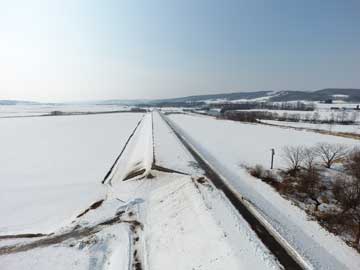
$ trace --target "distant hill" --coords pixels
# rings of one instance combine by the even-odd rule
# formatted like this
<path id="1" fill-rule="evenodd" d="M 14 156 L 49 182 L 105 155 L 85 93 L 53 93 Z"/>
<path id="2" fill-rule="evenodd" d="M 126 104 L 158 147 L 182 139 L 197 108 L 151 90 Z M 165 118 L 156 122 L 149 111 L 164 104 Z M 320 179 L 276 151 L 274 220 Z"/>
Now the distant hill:
<path id="1" fill-rule="evenodd" d="M 0 100 L 0 105 L 36 105 L 41 103 L 29 101 L 15 100 Z"/>
<path id="2" fill-rule="evenodd" d="M 152 103 L 167 102 L 195 102 L 211 100 L 230 100 L 255 99 L 265 97 L 274 92 L 272 91 L 258 91 L 256 92 L 245 92 L 227 93 L 219 94 L 203 95 L 191 96 L 176 98 L 169 99 L 153 100 Z"/>
<path id="3" fill-rule="evenodd" d="M 342 89 L 330 88 L 314 91 L 268 91 L 246 92 L 229 93 L 225 94 L 201 95 L 176 98 L 159 100 L 155 100 L 150 103 L 161 103 L 168 102 L 166 103 L 183 102 L 220 102 L 227 101 L 231 102 L 242 101 L 268 101 L 273 102 L 300 101 L 322 101 L 331 99 L 334 100 L 342 100 L 346 102 L 360 102 L 360 89 Z"/>
<path id="4" fill-rule="evenodd" d="M 332 100 L 341 100 L 345 102 L 349 102 L 360 103 L 360 89 L 329 88 L 315 91 L 293 91 L 289 90 L 279 91 L 266 91 L 244 92 L 225 93 L 219 94 L 203 95 L 189 96 L 176 98 L 152 100 L 120 100 L 116 99 L 112 100 L 107 100 L 88 102 L 82 102 L 78 104 L 108 105 L 134 105 L 143 104 L 152 105 L 161 104 L 192 103 L 200 102 L 211 103 L 230 102 L 253 101 L 287 102 L 288 101 L 322 101 L 331 99 Z M 41 103 L 15 100 L 0 100 L 0 105 L 32 105 L 45 104 Z"/>
<path id="5" fill-rule="evenodd" d="M 270 101 L 287 101 L 302 100 L 313 101 L 330 100 L 328 99 L 337 100 L 342 100 L 346 102 L 360 102 L 360 89 L 345 89 L 327 88 L 329 89 L 324 89 L 311 92 L 299 91 L 280 91 L 278 95 L 271 98 Z"/>

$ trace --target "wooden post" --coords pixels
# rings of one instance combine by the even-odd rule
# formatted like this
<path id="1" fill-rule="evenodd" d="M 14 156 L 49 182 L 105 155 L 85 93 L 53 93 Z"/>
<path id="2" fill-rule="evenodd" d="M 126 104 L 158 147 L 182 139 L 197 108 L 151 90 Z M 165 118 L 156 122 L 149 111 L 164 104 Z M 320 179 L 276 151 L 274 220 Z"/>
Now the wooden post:
<path id="1" fill-rule="evenodd" d="M 275 150 L 273 147 L 271 150 L 271 169 L 273 169 L 273 164 L 274 160 Z"/>

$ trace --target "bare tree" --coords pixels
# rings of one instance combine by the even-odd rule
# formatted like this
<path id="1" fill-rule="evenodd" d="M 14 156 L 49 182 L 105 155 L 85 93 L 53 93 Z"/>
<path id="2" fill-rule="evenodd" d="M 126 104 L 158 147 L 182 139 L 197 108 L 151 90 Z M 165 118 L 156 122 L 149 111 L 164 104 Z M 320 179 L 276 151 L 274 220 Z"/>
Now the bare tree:
<path id="1" fill-rule="evenodd" d="M 354 177 L 358 180 L 360 181 L 360 148 L 356 148 L 352 150 L 350 154 L 346 159 L 344 166 L 348 174 Z"/>
<path id="2" fill-rule="evenodd" d="M 320 116 L 319 112 L 315 111 L 313 114 L 312 119 L 313 122 L 315 123 L 319 122 L 320 118 Z"/>
<path id="3" fill-rule="evenodd" d="M 297 170 L 298 172 L 302 164 L 304 158 L 303 151 L 303 147 L 301 146 L 286 146 L 282 149 L 283 151 L 282 156 L 283 158 L 287 163 L 289 167 L 289 171 L 290 171 L 296 174 Z"/>
<path id="4" fill-rule="evenodd" d="M 349 210 L 357 207 L 360 203 L 360 182 L 355 180 L 351 177 L 342 175 L 343 176 L 338 176 L 333 188 L 333 191 L 335 199 L 339 202 L 342 209 L 342 215 L 349 211 Z"/>
<path id="5" fill-rule="evenodd" d="M 343 123 L 347 121 L 348 119 L 348 112 L 344 109 L 343 109 L 340 115 L 340 119 L 341 123 Z"/>
<path id="6" fill-rule="evenodd" d="M 326 168 L 331 168 L 334 163 L 344 158 L 348 151 L 346 146 L 345 146 L 341 144 L 319 143 L 318 143 L 316 147 L 316 150 L 318 154 L 324 163 L 324 164 Z"/>
<path id="7" fill-rule="evenodd" d="M 303 167 L 308 171 L 310 171 L 314 169 L 316 164 L 317 158 L 317 152 L 315 147 L 307 147 L 303 148 Z"/>
<path id="8" fill-rule="evenodd" d="M 298 191 L 305 193 L 311 199 L 315 202 L 315 211 L 318 211 L 318 207 L 319 207 L 321 203 L 318 199 L 320 192 L 319 188 L 320 186 L 320 180 L 321 180 L 318 168 L 317 168 L 313 166 L 305 170 L 300 173 L 297 179 L 298 186 L 297 187 Z"/>
<path id="9" fill-rule="evenodd" d="M 359 112 L 355 111 L 353 112 L 352 113 L 350 119 L 351 122 L 355 123 L 357 121 L 358 117 L 358 113 Z"/>
<path id="10" fill-rule="evenodd" d="M 339 218 L 341 219 L 345 219 L 353 225 L 352 228 L 356 228 L 355 233 L 354 246 L 359 249 L 360 235 L 360 180 L 350 176 L 344 177 L 344 176 L 339 179 L 336 182 L 333 189 L 334 197 L 339 203 L 342 209 Z"/>

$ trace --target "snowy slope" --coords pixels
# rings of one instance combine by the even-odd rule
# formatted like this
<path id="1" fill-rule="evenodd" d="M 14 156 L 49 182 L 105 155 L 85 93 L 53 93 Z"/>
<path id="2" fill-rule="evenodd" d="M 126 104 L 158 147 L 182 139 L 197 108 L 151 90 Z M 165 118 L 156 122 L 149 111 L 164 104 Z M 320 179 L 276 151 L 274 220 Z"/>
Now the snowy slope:
<path id="1" fill-rule="evenodd" d="M 196 166 L 196 162 L 190 154 L 178 140 L 171 129 L 169 127 L 161 118 L 160 114 L 154 110 L 153 116 L 154 122 L 153 126 L 154 130 L 154 138 L 155 160 L 156 165 L 166 168 L 170 168 L 177 171 L 195 175 L 199 174 L 203 174 L 203 172 L 200 168 Z"/>
<path id="2" fill-rule="evenodd" d="M 152 114 L 146 114 L 138 125 L 134 133 L 124 151 L 120 157 L 112 173 L 109 177 L 111 184 L 121 181 L 125 180 L 133 175 L 136 175 L 139 171 L 140 175 L 147 175 L 151 168 L 153 161 L 153 152 L 152 129 Z"/>

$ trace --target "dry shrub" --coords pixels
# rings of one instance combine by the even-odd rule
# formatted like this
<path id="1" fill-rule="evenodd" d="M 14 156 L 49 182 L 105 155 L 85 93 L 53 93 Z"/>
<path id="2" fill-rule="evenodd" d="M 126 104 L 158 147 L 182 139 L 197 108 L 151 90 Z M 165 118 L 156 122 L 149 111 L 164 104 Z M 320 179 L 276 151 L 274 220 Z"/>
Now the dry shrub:
<path id="1" fill-rule="evenodd" d="M 253 176 L 257 178 L 263 178 L 263 177 L 265 174 L 265 170 L 262 165 L 257 165 L 254 167 L 249 169 L 249 173 Z"/>

